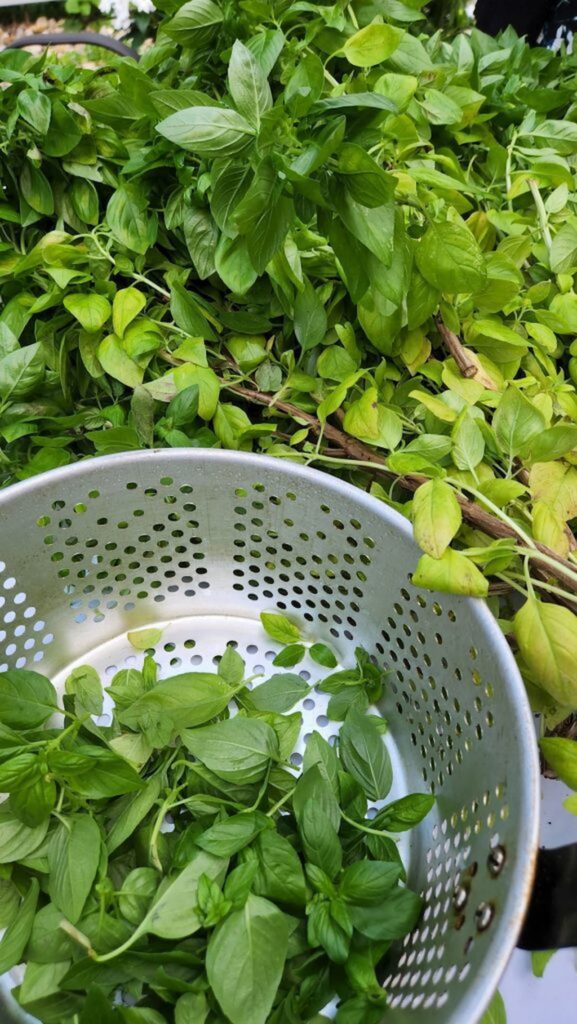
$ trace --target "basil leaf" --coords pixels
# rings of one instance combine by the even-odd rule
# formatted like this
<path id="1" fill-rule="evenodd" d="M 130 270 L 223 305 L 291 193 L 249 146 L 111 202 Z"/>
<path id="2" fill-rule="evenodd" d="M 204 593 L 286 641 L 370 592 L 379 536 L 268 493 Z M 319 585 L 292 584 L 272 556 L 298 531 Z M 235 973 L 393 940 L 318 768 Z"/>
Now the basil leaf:
<path id="1" fill-rule="evenodd" d="M 289 841 L 275 831 L 267 830 L 260 833 L 253 847 L 258 859 L 258 865 L 253 882 L 253 890 L 255 894 L 280 903 L 297 906 L 303 906 L 306 900 L 305 878 L 301 861 L 297 853 Z"/>
<path id="2" fill-rule="evenodd" d="M 343 48 L 343 52 L 349 62 L 358 67 L 371 67 L 387 59 L 396 49 L 404 35 L 403 31 L 390 25 L 373 23 L 364 27 L 348 38 Z"/>
<path id="3" fill-rule="evenodd" d="M 159 883 L 159 876 L 157 871 L 150 867 L 137 867 L 130 872 L 125 879 L 120 890 L 118 901 L 119 910 L 123 918 L 133 925 L 139 925 L 144 918 L 151 902 L 156 893 Z"/>
<path id="4" fill-rule="evenodd" d="M 271 759 L 277 759 L 279 751 L 277 738 L 272 728 L 266 722 L 255 719 L 247 719 L 238 717 L 193 730 L 183 731 L 182 740 L 187 749 L 218 777 L 231 782 L 255 782 L 261 779 Z"/>
<path id="5" fill-rule="evenodd" d="M 0 878 L 0 928 L 6 929 L 17 916 L 20 903 L 20 895 L 14 883 L 9 878 Z"/>
<path id="6" fill-rule="evenodd" d="M 423 905 L 422 899 L 416 894 L 407 889 L 399 888 L 390 893 L 382 904 L 367 906 L 350 906 L 350 914 L 354 927 L 364 935 L 375 941 L 386 940 L 395 940 L 410 932 L 419 920 Z"/>
<path id="7" fill-rule="evenodd" d="M 339 764 L 335 750 L 318 732 L 313 731 L 307 742 L 304 755 L 302 768 L 303 772 L 303 778 L 311 778 L 310 769 L 316 765 L 322 777 L 328 781 L 335 795 L 338 796 L 339 790 Z"/>
<path id="8" fill-rule="evenodd" d="M 225 681 L 229 686 L 235 686 L 243 681 L 245 670 L 245 663 L 233 646 L 228 645 L 223 655 L 218 664 L 218 673 Z"/>
<path id="9" fill-rule="evenodd" d="M 35 828 L 48 818 L 56 804 L 57 794 L 55 782 L 51 779 L 42 776 L 38 773 L 37 777 L 33 776 L 10 795 L 10 808 L 19 819 L 30 828 Z"/>
<path id="10" fill-rule="evenodd" d="M 271 821 L 259 811 L 241 813 L 216 823 L 196 838 L 196 845 L 217 857 L 231 857 L 253 841 L 262 830 L 269 827 Z"/>
<path id="11" fill-rule="evenodd" d="M 150 717 L 164 716 L 174 730 L 179 730 L 200 725 L 219 714 L 226 708 L 232 697 L 233 693 L 227 683 L 216 674 L 191 672 L 176 676 L 159 683 L 120 713 L 119 720 L 125 725 L 131 728 L 138 728 Z"/>
<path id="12" fill-rule="evenodd" d="M 298 825 L 306 860 L 320 868 L 333 880 L 342 867 L 342 849 L 337 832 L 328 815 L 321 809 L 311 804 L 306 804 L 299 816 Z"/>
<path id="13" fill-rule="evenodd" d="M 111 314 L 111 305 L 104 296 L 96 294 L 72 294 L 66 296 L 63 301 L 65 307 L 81 324 L 84 329 L 89 332 L 95 332 L 105 325 Z"/>
<path id="14" fill-rule="evenodd" d="M 400 877 L 400 868 L 398 864 L 373 860 L 375 861 L 358 861 L 346 868 L 339 885 L 340 895 L 349 903 L 359 906 L 371 906 L 380 905 L 388 894 L 396 885 Z"/>
<path id="15" fill-rule="evenodd" d="M 68 783 L 71 789 L 81 796 L 93 799 L 100 799 L 129 793 L 142 788 L 144 784 L 139 775 L 130 764 L 110 750 L 87 745 L 78 745 L 75 749 L 77 753 L 89 759 L 87 770 L 70 776 Z"/>
<path id="16" fill-rule="evenodd" d="M 389 756 L 380 734 L 372 720 L 353 707 L 348 712 L 339 735 L 339 751 L 346 768 L 360 784 L 369 798 L 374 800 L 384 798 L 390 790 L 392 779 L 392 770 Z"/>
<path id="17" fill-rule="evenodd" d="M 107 820 L 107 828 L 106 845 L 110 855 L 132 835 L 155 804 L 161 792 L 161 778 L 157 775 L 148 779 L 146 786 L 139 792 L 125 796 L 110 805 Z"/>
<path id="18" fill-rule="evenodd" d="M 198 993 L 188 992 L 181 996 L 178 1000 L 175 1006 L 175 1013 L 174 1024 L 204 1024 L 209 1013 L 209 1008 L 206 997 L 203 993 Z"/>
<path id="19" fill-rule="evenodd" d="M 293 667 L 300 662 L 304 658 L 306 651 L 305 647 L 301 644 L 290 644 L 278 653 L 273 660 L 274 667 L 281 667 L 286 668 Z"/>
<path id="20" fill-rule="evenodd" d="M 307 280 L 297 296 L 294 311 L 294 325 L 295 333 L 303 351 L 307 351 L 321 344 L 325 337 L 328 322 L 324 307 L 314 286 Z"/>
<path id="21" fill-rule="evenodd" d="M 394 832 L 405 831 L 416 826 L 425 818 L 435 804 L 435 798 L 429 794 L 414 793 L 400 799 L 388 805 L 379 812 L 372 821 L 372 827 Z"/>
<path id="22" fill-rule="evenodd" d="M 349 918 L 347 922 L 348 928 L 343 928 L 341 921 L 343 916 L 334 913 L 336 901 L 314 903 L 308 918 L 307 929 L 307 936 L 309 944 L 313 946 L 322 946 L 330 959 L 335 963 L 344 964 L 349 954 L 349 949 L 352 932 L 352 926 Z"/>
<path id="23" fill-rule="evenodd" d="M 79 1020 L 80 1024 L 117 1024 L 117 1017 L 104 990 L 93 984 L 88 990 L 85 1002 L 81 1012 Z"/>
<path id="24" fill-rule="evenodd" d="M 101 715 L 103 708 L 103 698 L 102 685 L 98 673 L 89 666 L 79 666 L 65 679 L 65 693 L 74 695 L 76 707 L 92 715 Z"/>
<path id="25" fill-rule="evenodd" d="M 2 723 L 16 729 L 26 729 L 35 728 L 43 724 L 57 708 L 56 692 L 50 681 L 38 673 L 23 669 L 12 669 L 0 674 L 0 719 Z"/>
<path id="26" fill-rule="evenodd" d="M 0 807 L 0 864 L 12 863 L 26 858 L 33 854 L 41 845 L 46 835 L 48 828 L 48 819 L 43 820 L 40 824 L 34 827 L 28 827 L 21 822 L 7 806 Z"/>
<path id="27" fill-rule="evenodd" d="M 334 669 L 338 664 L 337 659 L 334 653 L 326 644 L 320 643 L 314 643 L 309 650 L 310 657 L 318 664 L 324 667 Z"/>
<path id="28" fill-rule="evenodd" d="M 57 908 L 52 902 L 38 910 L 35 916 L 30 937 L 25 950 L 26 959 L 38 963 L 54 964 L 70 961 L 76 953 L 78 948 L 72 939 L 60 927 L 63 917 L 62 911 Z"/>
<path id="29" fill-rule="evenodd" d="M 425 279 L 442 292 L 450 294 L 478 292 L 485 286 L 487 275 L 483 255 L 473 234 L 465 227 L 458 224 L 442 223 L 431 225 L 428 229 L 416 250 L 416 260 L 418 268 Z"/>
<path id="30" fill-rule="evenodd" d="M 312 764 L 301 775 L 297 783 L 293 796 L 293 807 L 296 818 L 299 822 L 307 807 L 314 807 L 325 815 L 335 830 L 339 828 L 341 817 L 336 788 L 334 782 L 333 765 L 327 760 L 323 754 L 319 754 Z M 328 763 L 328 769 L 324 765 Z"/>
<path id="31" fill-rule="evenodd" d="M 262 115 L 272 106 L 272 97 L 265 73 L 252 52 L 238 39 L 233 43 L 228 69 L 228 77 L 229 89 L 237 110 L 252 124 L 259 129 Z"/>
<path id="32" fill-rule="evenodd" d="M 311 689 L 298 675 L 287 673 L 273 675 L 269 680 L 260 684 L 250 691 L 250 704 L 259 710 L 266 710 L 281 713 L 288 711 L 296 704 L 306 697 Z"/>
<path id="33" fill-rule="evenodd" d="M 93 884 L 100 859 L 101 839 L 100 829 L 94 819 L 88 816 L 78 816 L 67 819 L 66 824 L 61 824 L 51 839 L 48 851 L 48 860 L 50 872 L 49 890 L 51 900 L 74 925 L 81 917 L 85 904 Z"/>
<path id="34" fill-rule="evenodd" d="M 220 1007 L 232 1024 L 265 1024 L 272 1007 L 282 975 L 288 946 L 289 927 L 287 918 L 270 902 L 257 896 L 250 895 L 244 908 L 233 913 L 216 928 L 209 941 L 206 960 L 208 980 Z M 223 964 L 228 964 L 227 969 L 223 971 Z"/>
<path id="35" fill-rule="evenodd" d="M 297 643 L 300 639 L 300 632 L 296 624 L 284 616 L 273 613 L 261 613 L 260 618 L 263 627 L 268 636 L 282 644 L 290 644 Z"/>
<path id="36" fill-rule="evenodd" d="M 213 158 L 234 156 L 242 153 L 253 143 L 255 130 L 246 119 L 234 110 L 218 107 L 196 106 L 174 113 L 157 125 L 157 131 L 171 142 L 199 155 Z"/>
<path id="37" fill-rule="evenodd" d="M 27 892 L 21 903 L 18 915 L 7 928 L 0 942 L 0 972 L 4 974 L 20 963 L 31 933 L 39 894 L 39 884 L 37 879 L 32 878 Z"/>

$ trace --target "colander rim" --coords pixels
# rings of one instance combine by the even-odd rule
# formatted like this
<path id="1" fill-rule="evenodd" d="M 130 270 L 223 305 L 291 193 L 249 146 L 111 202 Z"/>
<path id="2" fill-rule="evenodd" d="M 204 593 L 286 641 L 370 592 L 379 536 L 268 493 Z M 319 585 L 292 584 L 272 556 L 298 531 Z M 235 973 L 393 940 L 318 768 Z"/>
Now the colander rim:
<path id="1" fill-rule="evenodd" d="M 487 934 L 490 944 L 474 981 L 469 982 L 452 1024 L 475 1024 L 487 1008 L 515 947 L 530 900 L 536 867 L 539 837 L 540 801 L 540 770 L 533 717 L 522 678 L 508 643 L 483 599 L 459 596 L 458 601 L 473 607 L 484 634 L 484 641 L 489 644 L 507 680 L 519 727 L 519 739 L 524 749 L 523 765 L 524 777 L 521 787 L 520 827 L 507 897 Z M 218 449 L 197 448 L 175 449 L 155 448 L 90 457 L 14 483 L 0 491 L 0 515 L 5 507 L 53 485 L 55 481 L 67 483 L 86 476 L 97 477 L 101 469 L 159 462 L 184 465 L 206 462 L 219 463 L 273 472 L 281 477 L 317 483 L 337 495 L 346 495 L 361 507 L 375 514 L 389 526 L 399 531 L 415 547 L 415 555 L 419 553 L 409 521 L 397 511 L 363 490 L 324 471 L 280 457 Z M 409 1020 L 408 1013 L 388 1010 L 387 1020 Z M 432 1019 L 442 1020 L 433 1007 L 430 1012 Z"/>

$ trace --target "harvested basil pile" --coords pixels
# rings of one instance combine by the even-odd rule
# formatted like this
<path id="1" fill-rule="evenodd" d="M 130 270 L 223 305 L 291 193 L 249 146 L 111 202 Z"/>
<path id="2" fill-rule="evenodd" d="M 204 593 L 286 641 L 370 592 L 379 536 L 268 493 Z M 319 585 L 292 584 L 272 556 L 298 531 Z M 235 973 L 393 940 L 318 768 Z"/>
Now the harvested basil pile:
<path id="1" fill-rule="evenodd" d="M 320 1011 L 337 995 L 339 1024 L 378 1024 L 387 998 L 375 974 L 392 941 L 403 937 L 419 919 L 422 900 L 408 888 L 395 839 L 429 813 L 434 798 L 418 793 L 384 805 L 393 778 L 383 736 L 387 724 L 368 709 L 383 691 L 383 673 L 359 648 L 355 668 L 330 673 L 320 686 L 331 694 L 328 715 L 341 724 L 334 748 L 315 731 L 308 736 L 301 770 L 289 761 L 301 731 L 302 715 L 292 710 L 311 690 L 299 674 L 278 671 L 264 682 L 247 680 L 242 657 L 229 644 L 214 673 L 192 672 L 159 681 L 153 656 L 146 654 L 142 668 L 118 671 L 106 688 L 115 705 L 110 726 L 96 725 L 105 697 L 96 671 L 88 666 L 75 669 L 66 681 L 60 728 L 45 726 L 59 704 L 51 681 L 33 672 L 15 669 L 0 676 L 0 790 L 11 794 L 0 810 L 0 925 L 7 929 L 0 943 L 0 973 L 26 962 L 25 978 L 15 994 L 23 1007 L 45 1024 L 283 1024 L 325 1021 Z M 269 634 L 291 639 L 294 625 L 280 615 L 262 617 Z M 331 649 L 316 643 L 309 652 L 319 665 L 336 665 Z M 277 664 L 295 657 L 294 644 L 277 655 Z M 366 812 L 377 802 L 380 808 L 370 821 Z"/>
<path id="2" fill-rule="evenodd" d="M 346 476 L 412 518 L 422 551 L 413 582 L 422 587 L 485 597 L 513 644 L 534 706 L 555 726 L 577 707 L 577 530 L 577 316 L 576 57 L 530 47 L 509 30 L 496 41 L 475 30 L 446 35 L 428 30 L 421 0 L 355 0 L 348 4 L 161 0 L 157 41 L 136 63 L 111 57 L 99 68 L 82 68 L 72 59 L 14 51 L 0 54 L 0 162 L 3 185 L 0 219 L 0 481 L 6 484 L 90 455 L 150 447 L 222 446 L 311 462 Z"/>

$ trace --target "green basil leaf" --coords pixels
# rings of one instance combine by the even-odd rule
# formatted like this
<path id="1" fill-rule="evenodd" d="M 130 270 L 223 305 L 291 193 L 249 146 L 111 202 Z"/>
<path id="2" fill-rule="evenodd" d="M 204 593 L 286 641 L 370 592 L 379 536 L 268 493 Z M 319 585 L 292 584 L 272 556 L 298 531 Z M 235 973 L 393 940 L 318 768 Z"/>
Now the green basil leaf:
<path id="1" fill-rule="evenodd" d="M 255 130 L 243 116 L 234 110 L 220 107 L 196 106 L 174 113 L 157 125 L 157 131 L 171 142 L 199 155 L 213 158 L 234 156 L 242 153 L 253 143 Z"/>
<path id="2" fill-rule="evenodd" d="M 387 59 L 395 51 L 404 35 L 402 30 L 387 24 L 373 23 L 362 28 L 346 40 L 343 51 L 350 64 L 361 68 L 371 67 Z"/>
<path id="3" fill-rule="evenodd" d="M 39 884 L 37 878 L 32 878 L 27 892 L 21 903 L 18 915 L 7 928 L 0 942 L 0 970 L 3 975 L 21 962 L 27 944 L 32 930 L 39 893 Z"/>
<path id="4" fill-rule="evenodd" d="M 480 1024 L 507 1024 L 507 1018 L 505 1005 L 502 997 L 498 991 L 494 996 L 490 1005 L 481 1019 Z"/>
<path id="5" fill-rule="evenodd" d="M 374 906 L 381 905 L 385 898 L 396 885 L 399 880 L 401 871 L 400 867 L 397 863 L 374 861 L 358 861 L 346 868 L 339 885 L 339 892 L 342 898 L 348 902 L 357 906 Z"/>
<path id="6" fill-rule="evenodd" d="M 209 1014 L 209 1006 L 207 1002 L 206 997 L 203 993 L 198 993 L 188 992 L 181 996 L 178 1000 L 175 1006 L 175 1011 L 174 1024 L 204 1024 Z"/>
<path id="7" fill-rule="evenodd" d="M 326 668 L 335 669 L 338 663 L 334 653 L 326 644 L 320 643 L 314 643 L 309 650 L 310 657 L 318 664 Z"/>
<path id="8" fill-rule="evenodd" d="M 189 1 L 180 7 L 174 17 L 163 26 L 163 31 L 172 39 L 181 44 L 195 49 L 204 45 L 213 37 L 215 28 L 224 20 L 224 14 L 219 5 L 210 0 L 187 0 Z"/>
<path id="9" fill-rule="evenodd" d="M 349 711 L 340 732 L 339 741 L 339 751 L 346 769 L 359 782 L 369 799 L 383 799 L 389 791 L 392 783 L 392 770 L 389 755 L 382 738 L 372 719 L 352 707 Z"/>
<path id="10" fill-rule="evenodd" d="M 341 819 L 341 815 L 333 773 L 333 765 L 321 747 L 314 758 L 309 758 L 313 762 L 299 777 L 293 796 L 293 810 L 299 823 L 306 810 L 307 806 L 314 807 L 324 814 L 328 819 L 333 829 L 337 832 Z"/>
<path id="11" fill-rule="evenodd" d="M 40 847 L 46 835 L 49 823 L 47 819 L 35 827 L 28 827 L 21 822 L 8 807 L 4 806 L 0 810 L 0 864 L 12 863 L 27 858 Z"/>
<path id="12" fill-rule="evenodd" d="M 282 644 L 292 644 L 300 640 L 300 631 L 294 622 L 282 615 L 263 612 L 260 616 L 261 623 L 268 636 Z"/>
<path id="13" fill-rule="evenodd" d="M 65 307 L 81 324 L 84 329 L 89 332 L 95 332 L 102 328 L 111 315 L 111 305 L 104 296 L 93 293 L 89 294 L 78 294 L 66 295 L 63 301 Z"/>
<path id="14" fill-rule="evenodd" d="M 276 674 L 266 681 L 256 686 L 250 693 L 250 704 L 259 710 L 273 711 L 281 713 L 288 711 L 308 695 L 311 688 L 297 675 L 291 673 Z"/>
<path id="15" fill-rule="evenodd" d="M 146 304 L 146 299 L 144 295 L 134 287 L 127 287 L 116 292 L 113 301 L 112 309 L 113 329 L 116 336 L 122 338 L 127 327 L 142 310 Z"/>
<path id="16" fill-rule="evenodd" d="M 272 97 L 265 73 L 252 52 L 238 38 L 233 45 L 228 70 L 228 81 L 230 93 L 237 109 L 255 128 L 259 129 L 262 115 L 272 106 Z"/>
<path id="17" fill-rule="evenodd" d="M 416 248 L 416 260 L 419 271 L 428 282 L 440 291 L 447 294 L 480 292 L 486 283 L 487 275 L 483 254 L 474 236 L 465 226 L 454 223 L 442 223 L 431 225 Z"/>
<path id="18" fill-rule="evenodd" d="M 314 286 L 307 279 L 303 288 L 298 294 L 295 302 L 294 313 L 294 330 L 303 351 L 307 351 L 321 344 L 325 337 L 327 330 L 327 316 L 322 302 Z"/>
<path id="19" fill-rule="evenodd" d="M 0 674 L 0 719 L 2 723 L 16 729 L 27 729 L 39 727 L 53 714 L 57 707 L 56 691 L 48 679 L 33 671 L 22 669 L 13 669 Z"/>
<path id="20" fill-rule="evenodd" d="M 191 672 L 179 675 L 163 681 L 141 696 L 120 713 L 119 720 L 125 725 L 131 728 L 137 728 L 151 716 L 155 717 L 163 716 L 175 731 L 203 724 L 223 711 L 231 700 L 233 693 L 227 683 L 219 676 L 215 674 Z"/>
<path id="21" fill-rule="evenodd" d="M 298 817 L 298 824 L 303 848 L 307 861 L 323 870 L 329 878 L 334 879 L 341 869 L 343 853 L 338 834 L 329 817 L 322 809 L 309 803 L 305 805 Z"/>
<path id="22" fill-rule="evenodd" d="M 279 750 L 277 737 L 269 724 L 257 719 L 247 719 L 238 717 L 196 729 L 187 729 L 182 734 L 182 740 L 187 749 L 205 765 L 209 770 L 225 781 L 251 783 L 261 779 L 270 761 L 278 757 Z"/>
<path id="23" fill-rule="evenodd" d="M 307 922 L 307 936 L 309 944 L 313 946 L 322 946 L 329 958 L 335 963 L 344 964 L 348 957 L 352 930 L 352 925 L 347 920 L 348 928 L 343 928 L 341 922 L 333 912 L 337 901 L 313 903 Z"/>
<path id="24" fill-rule="evenodd" d="M 421 548 L 434 558 L 440 558 L 460 528 L 462 519 L 461 510 L 453 489 L 442 480 L 431 480 L 421 485 L 414 494 L 412 512 L 415 539 Z"/>
<path id="25" fill-rule="evenodd" d="M 289 644 L 274 657 L 272 664 L 276 667 L 281 667 L 286 668 L 293 667 L 302 661 L 306 653 L 305 647 L 301 644 Z"/>
<path id="26" fill-rule="evenodd" d="M 9 397 L 13 400 L 27 397 L 43 381 L 45 374 L 45 361 L 40 343 L 34 343 L 17 349 L 0 358 L 0 397 L 6 402 Z"/>
<path id="27" fill-rule="evenodd" d="M 363 906 L 350 906 L 351 918 L 355 928 L 367 937 L 375 941 L 388 940 L 394 941 L 403 937 L 411 931 L 418 922 L 423 906 L 423 901 L 418 895 L 407 889 L 398 888 L 386 897 L 385 901 L 379 905 Z"/>
<path id="28" fill-rule="evenodd" d="M 65 693 L 73 695 L 76 699 L 75 703 L 77 707 L 92 715 L 101 715 L 103 708 L 103 694 L 102 685 L 98 673 L 89 666 L 80 666 L 72 671 L 65 681 Z"/>
<path id="29" fill-rule="evenodd" d="M 296 851 L 289 841 L 274 830 L 263 830 L 259 835 L 253 847 L 257 857 L 258 866 L 252 883 L 255 894 L 282 904 L 302 907 L 306 901 L 306 890 L 304 873 L 301 861 Z"/>
<path id="30" fill-rule="evenodd" d="M 51 105 L 49 97 L 44 93 L 32 88 L 25 88 L 19 94 L 17 100 L 17 108 L 18 112 L 23 119 L 37 131 L 42 135 L 46 135 L 50 126 L 51 110 Z"/>
<path id="31" fill-rule="evenodd" d="M 139 925 L 143 920 L 159 886 L 160 878 L 157 870 L 150 867 L 138 867 L 129 872 L 122 885 L 118 898 L 118 905 L 120 913 L 124 919 L 133 925 Z"/>
<path id="32" fill-rule="evenodd" d="M 335 795 L 339 793 L 339 764 L 335 749 L 318 732 L 314 731 L 307 740 L 302 766 L 303 776 L 310 778 L 308 774 L 310 769 L 316 765 L 322 777 L 328 781 Z"/>
<path id="33" fill-rule="evenodd" d="M 508 455 L 513 455 L 525 448 L 532 438 L 543 433 L 546 426 L 545 420 L 538 408 L 515 387 L 509 386 L 506 390 L 495 412 L 493 420 L 493 426 L 498 444 L 504 453 Z"/>
<path id="34" fill-rule="evenodd" d="M 75 924 L 81 917 L 85 904 L 93 884 L 100 859 L 101 839 L 100 829 L 94 819 L 86 815 L 68 818 L 66 824 L 61 824 L 52 838 L 48 850 L 48 859 L 50 871 L 49 889 L 51 900 L 71 923 Z"/>
<path id="35" fill-rule="evenodd" d="M 192 206 L 185 209 L 183 220 L 184 235 L 189 253 L 198 276 L 202 280 L 211 276 L 215 271 L 214 255 L 219 236 L 218 228 L 209 210 L 200 206 Z"/>
<path id="36" fill-rule="evenodd" d="M 146 253 L 156 240 L 158 224 L 156 213 L 150 213 L 147 197 L 141 189 L 132 184 L 125 184 L 116 190 L 109 200 L 106 212 L 106 219 L 113 236 L 118 243 L 133 252 L 141 255 Z"/>
<path id="37" fill-rule="evenodd" d="M 560 779 L 573 789 L 577 789 L 577 756 L 574 741 L 558 737 L 547 737 L 539 741 L 540 749 L 546 761 Z"/>
<path id="38" fill-rule="evenodd" d="M 144 783 L 131 765 L 122 758 L 116 755 L 113 750 L 85 745 L 76 746 L 76 753 L 86 756 L 89 766 L 86 770 L 70 776 L 68 781 L 69 787 L 81 796 L 91 799 L 102 799 L 132 792 L 141 789 Z"/>
<path id="39" fill-rule="evenodd" d="M 244 847 L 250 844 L 262 830 L 269 827 L 270 821 L 266 816 L 256 811 L 243 812 L 216 823 L 196 839 L 197 846 L 209 853 L 219 857 L 231 857 Z"/>
<path id="40" fill-rule="evenodd" d="M 0 878 L 0 928 L 5 929 L 14 921 L 18 914 L 20 903 L 20 895 L 18 890 L 14 883 L 8 878 Z"/>
<path id="41" fill-rule="evenodd" d="M 435 797 L 429 794 L 413 793 L 397 800 L 379 811 L 372 822 L 372 827 L 393 832 L 405 831 L 416 826 L 425 818 L 435 804 Z"/>
<path id="42" fill-rule="evenodd" d="M 10 801 L 10 808 L 25 825 L 32 828 L 36 827 L 49 818 L 51 811 L 55 808 L 57 797 L 57 791 L 55 782 L 38 774 L 37 778 L 33 776 L 11 794 Z"/>
<path id="43" fill-rule="evenodd" d="M 282 975 L 288 947 L 289 927 L 287 918 L 272 903 L 258 896 L 250 895 L 244 908 L 233 913 L 215 929 L 209 941 L 206 959 L 208 980 L 221 1009 L 232 1024 L 265 1024 L 272 1007 Z M 227 970 L 223 970 L 223 964 L 228 964 Z"/>
<path id="44" fill-rule="evenodd" d="M 110 855 L 127 840 L 135 831 L 155 804 L 161 792 L 161 778 L 157 775 L 148 779 L 145 788 L 135 794 L 127 795 L 109 805 L 106 821 L 107 828 L 106 845 Z"/>

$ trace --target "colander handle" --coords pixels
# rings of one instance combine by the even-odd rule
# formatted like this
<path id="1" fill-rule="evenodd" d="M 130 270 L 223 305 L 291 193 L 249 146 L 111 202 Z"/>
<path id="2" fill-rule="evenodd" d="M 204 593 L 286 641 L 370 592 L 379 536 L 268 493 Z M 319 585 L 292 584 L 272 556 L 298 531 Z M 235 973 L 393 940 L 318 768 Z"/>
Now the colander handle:
<path id="1" fill-rule="evenodd" d="M 526 919 L 518 943 L 519 948 L 532 951 L 538 951 L 577 946 L 577 843 L 552 849 L 540 849 L 538 854 L 535 883 Z"/>

